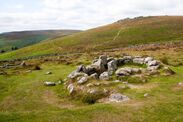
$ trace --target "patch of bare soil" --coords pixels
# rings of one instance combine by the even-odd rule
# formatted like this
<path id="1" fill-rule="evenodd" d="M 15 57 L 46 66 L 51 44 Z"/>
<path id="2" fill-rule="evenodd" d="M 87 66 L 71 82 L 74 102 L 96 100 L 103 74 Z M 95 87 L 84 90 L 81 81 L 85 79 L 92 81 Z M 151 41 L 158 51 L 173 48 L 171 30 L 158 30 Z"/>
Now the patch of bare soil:
<path id="1" fill-rule="evenodd" d="M 175 85 L 172 87 L 173 92 L 174 91 L 183 91 L 183 83 L 179 83 Z"/>
<path id="2" fill-rule="evenodd" d="M 158 84 L 154 83 L 150 83 L 148 84 L 128 84 L 128 87 L 132 89 L 136 89 L 145 90 L 150 90 L 156 87 L 158 87 Z"/>
<path id="3" fill-rule="evenodd" d="M 74 105 L 73 104 L 68 102 L 69 101 L 64 101 L 64 100 L 59 98 L 54 92 L 50 90 L 46 90 L 46 92 L 45 90 L 42 97 L 45 102 L 51 105 L 55 106 L 59 108 L 73 108 L 76 106 Z"/>

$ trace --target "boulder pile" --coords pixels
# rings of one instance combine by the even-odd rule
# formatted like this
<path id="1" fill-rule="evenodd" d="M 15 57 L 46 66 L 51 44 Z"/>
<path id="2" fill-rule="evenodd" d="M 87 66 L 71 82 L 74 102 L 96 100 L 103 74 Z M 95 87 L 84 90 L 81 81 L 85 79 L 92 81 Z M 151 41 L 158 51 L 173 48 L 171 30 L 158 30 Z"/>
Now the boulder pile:
<path id="1" fill-rule="evenodd" d="M 94 60 L 92 64 L 87 66 L 82 65 L 78 66 L 78 68 L 70 74 L 68 76 L 69 79 L 76 79 L 78 84 L 82 84 L 86 83 L 89 79 L 110 80 L 110 77 L 115 74 L 116 76 L 120 76 L 123 77 L 135 74 L 139 74 L 146 71 L 153 71 L 158 70 L 159 67 L 160 69 L 160 62 L 156 60 L 151 57 L 144 57 L 136 56 L 138 57 L 126 56 L 122 57 L 124 58 L 119 58 L 117 59 L 112 57 L 108 57 L 104 55 L 101 55 L 98 60 Z M 147 67 L 146 69 L 140 68 L 122 67 L 121 69 L 120 67 L 128 63 L 135 64 L 144 65 Z"/>
<path id="2" fill-rule="evenodd" d="M 98 80 L 98 85 L 102 84 L 101 81 L 110 81 L 111 79 L 117 81 L 121 81 L 117 78 L 124 77 L 131 77 L 137 75 L 148 74 L 153 75 L 164 67 L 158 60 L 156 60 L 152 57 L 148 57 L 134 56 L 136 57 L 130 56 L 124 56 L 120 58 L 109 57 L 105 55 L 101 55 L 98 59 L 94 60 L 91 64 L 87 66 L 83 65 L 78 66 L 77 69 L 70 74 L 68 75 L 67 82 L 66 84 L 70 94 L 73 94 L 79 91 L 81 91 L 87 93 L 87 91 L 97 91 L 90 88 L 96 86 L 96 80 L 97 82 Z M 112 101 L 116 101 L 116 102 L 129 100 L 130 99 L 126 96 L 119 93 L 106 92 L 106 89 L 103 89 L 103 93 L 104 92 L 108 93 L 109 100 Z M 140 67 L 137 68 L 131 67 L 125 67 L 126 64 L 133 64 Z M 172 73 L 171 69 L 167 67 L 165 67 L 166 71 Z M 92 81 L 95 81 L 95 83 L 92 83 Z M 88 92 L 92 94 L 94 92 Z"/>

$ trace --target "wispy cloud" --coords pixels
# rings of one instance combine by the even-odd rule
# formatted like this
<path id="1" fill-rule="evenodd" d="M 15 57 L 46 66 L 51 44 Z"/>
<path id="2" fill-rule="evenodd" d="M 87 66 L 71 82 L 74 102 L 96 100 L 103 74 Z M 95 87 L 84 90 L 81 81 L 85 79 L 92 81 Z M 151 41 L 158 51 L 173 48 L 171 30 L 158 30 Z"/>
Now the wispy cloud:
<path id="1" fill-rule="evenodd" d="M 1 27 L 0 32 L 9 31 L 19 30 L 42 29 L 59 29 L 63 28 L 78 29 L 87 29 L 101 25 L 109 23 L 128 17 L 142 16 L 153 15 L 181 15 L 183 10 L 183 0 L 153 0 L 149 1 L 145 0 L 90 0 L 32 0 L 28 2 L 23 0 L 14 0 L 12 3 L 12 0 L 8 0 L 0 3 L 0 21 L 1 21 L 0 25 Z"/>

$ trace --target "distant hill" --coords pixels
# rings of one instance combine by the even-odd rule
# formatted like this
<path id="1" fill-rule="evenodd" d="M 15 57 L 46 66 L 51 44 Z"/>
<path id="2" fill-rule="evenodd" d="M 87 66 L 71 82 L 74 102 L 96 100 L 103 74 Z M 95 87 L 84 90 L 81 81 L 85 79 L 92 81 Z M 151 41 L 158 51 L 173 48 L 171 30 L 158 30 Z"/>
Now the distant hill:
<path id="1" fill-rule="evenodd" d="M 54 53 L 60 53 L 77 52 L 96 51 L 115 48 L 119 48 L 132 45 L 141 44 L 155 43 L 175 41 L 182 41 L 183 39 L 183 16 L 154 16 L 152 17 L 137 17 L 139 18 L 121 20 L 112 24 L 100 27 L 82 32 L 67 36 L 63 37 L 59 37 L 54 39 L 42 42 L 35 45 L 20 49 L 19 50 L 8 53 L 2 54 L 0 55 L 0 59 L 15 58 L 30 56 L 40 55 Z"/>
<path id="2" fill-rule="evenodd" d="M 15 32 L 11 32 L 0 34 L 0 50 L 9 51 L 11 51 L 13 47 L 14 48 L 20 48 L 35 44 L 40 42 L 46 39 L 54 38 L 57 37 L 61 37 L 72 34 L 80 31 L 76 30 L 39 30 L 37 31 L 27 31 Z"/>

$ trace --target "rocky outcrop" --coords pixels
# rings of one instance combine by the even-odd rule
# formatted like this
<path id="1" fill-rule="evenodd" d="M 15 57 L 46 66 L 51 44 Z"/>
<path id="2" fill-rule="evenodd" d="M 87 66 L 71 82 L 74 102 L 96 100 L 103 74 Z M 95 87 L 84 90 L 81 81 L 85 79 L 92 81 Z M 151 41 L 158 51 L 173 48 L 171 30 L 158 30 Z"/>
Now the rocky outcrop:
<path id="1" fill-rule="evenodd" d="M 126 81 L 123 81 L 123 77 L 130 77 L 133 79 L 137 78 L 137 82 L 139 80 L 138 79 L 144 83 L 146 82 L 146 77 L 159 75 L 161 73 L 159 69 L 163 69 L 163 71 L 166 75 L 170 75 L 174 73 L 171 69 L 167 67 L 163 67 L 160 62 L 151 57 L 144 57 L 138 56 L 134 57 L 130 56 L 124 56 L 119 58 L 109 57 L 103 55 L 93 61 L 93 63 L 87 66 L 81 65 L 77 67 L 77 69 L 70 74 L 68 76 L 67 85 L 67 89 L 68 89 L 70 94 L 72 94 L 75 92 L 81 94 L 83 93 L 94 94 L 93 98 L 98 92 L 99 91 L 94 88 L 100 88 L 110 86 L 110 83 L 122 83 L 124 88 L 128 88 L 125 86 Z M 107 89 L 106 89 L 108 96 L 108 101 L 115 102 L 120 102 L 125 101 L 130 99 L 126 96 L 119 93 L 115 94 L 114 93 L 114 92 Z M 130 65 L 134 64 L 134 67 L 124 67 L 125 64 L 130 64 Z M 102 93 L 103 97 L 106 98 L 106 94 L 104 95 L 102 91 Z M 89 95 L 87 99 L 90 99 L 91 95 L 90 97 Z M 138 66 L 140 68 L 134 68 Z M 97 94 L 100 95 L 102 94 Z"/>

